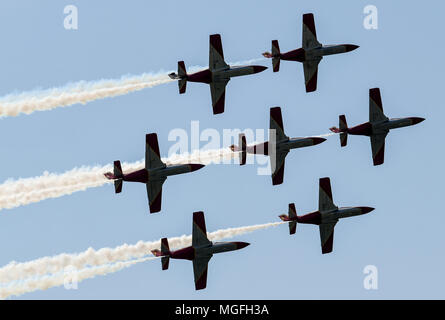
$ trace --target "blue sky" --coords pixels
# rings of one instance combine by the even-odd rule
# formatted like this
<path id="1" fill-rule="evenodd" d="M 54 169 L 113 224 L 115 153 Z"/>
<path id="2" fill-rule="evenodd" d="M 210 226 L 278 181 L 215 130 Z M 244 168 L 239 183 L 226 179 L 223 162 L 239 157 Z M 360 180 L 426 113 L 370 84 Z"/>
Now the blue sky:
<path id="1" fill-rule="evenodd" d="M 221 33 L 226 61 L 239 61 L 259 57 L 278 38 L 282 52 L 301 47 L 301 14 L 314 12 L 319 41 L 325 44 L 348 43 L 361 45 L 355 52 L 324 58 L 319 67 L 318 92 L 305 94 L 302 65 L 283 61 L 279 73 L 272 73 L 269 61 L 263 62 L 270 68 L 261 74 L 231 80 L 227 88 L 225 114 L 212 116 L 208 85 L 190 83 L 186 95 L 179 95 L 176 82 L 123 96 L 30 115 L 0 120 L 1 179 L 37 176 L 44 171 L 62 172 L 81 165 L 107 164 L 116 159 L 135 161 L 143 158 L 146 132 L 157 132 L 162 155 L 166 155 L 172 142 L 167 141 L 168 133 L 175 128 L 190 129 L 191 120 L 199 120 L 201 129 L 248 128 L 268 128 L 269 107 L 282 106 L 285 130 L 289 136 L 306 136 L 326 133 L 328 128 L 338 123 L 338 114 L 346 114 L 349 126 L 368 121 L 368 89 L 380 86 L 385 113 L 390 117 L 417 116 L 428 119 L 417 126 L 391 131 L 386 140 L 385 165 L 372 167 L 369 138 L 350 136 L 347 148 L 340 148 L 337 136 L 318 146 L 292 151 L 287 157 L 284 185 L 272 186 L 270 177 L 257 175 L 255 166 L 213 165 L 191 174 L 171 178 L 164 185 L 162 213 L 148 215 L 145 186 L 125 183 L 122 195 L 116 196 L 111 185 L 0 212 L 0 265 L 62 253 L 81 252 L 91 246 L 96 249 L 191 233 L 192 211 L 205 211 L 208 232 L 223 228 L 270 222 L 287 211 L 288 202 L 295 202 L 298 214 L 316 210 L 318 205 L 318 178 L 331 176 L 334 200 L 340 206 L 364 205 L 377 208 L 368 215 L 341 221 L 336 226 L 333 254 L 321 255 L 318 227 L 302 224 L 291 238 L 285 225 L 236 238 L 253 244 L 240 251 L 217 255 L 210 261 L 207 290 L 194 292 L 192 264 L 187 261 L 172 260 L 169 271 L 162 272 L 158 261 L 144 263 L 111 275 L 81 282 L 77 291 L 60 287 L 20 296 L 24 299 L 260 299 L 343 298 L 373 299 L 400 298 L 443 298 L 444 239 L 442 235 L 445 218 L 442 211 L 444 150 L 439 131 L 445 114 L 441 105 L 444 64 L 439 53 L 445 49 L 440 27 L 444 5 L 439 1 L 410 5 L 402 1 L 255 1 L 228 1 L 217 3 L 207 1 L 142 2 L 73 1 L 5 1 L 0 4 L 0 28 L 2 32 L 0 95 L 62 85 L 72 81 L 117 78 L 121 75 L 175 69 L 177 60 L 184 60 L 187 66 L 208 64 L 208 34 Z M 63 28 L 63 7 L 68 4 L 77 5 L 79 12 L 79 29 L 71 32 Z M 374 264 L 379 270 L 379 290 L 368 291 L 363 288 L 363 267 Z M 379 10 L 379 30 L 366 30 L 363 26 L 363 7 L 374 4 Z"/>

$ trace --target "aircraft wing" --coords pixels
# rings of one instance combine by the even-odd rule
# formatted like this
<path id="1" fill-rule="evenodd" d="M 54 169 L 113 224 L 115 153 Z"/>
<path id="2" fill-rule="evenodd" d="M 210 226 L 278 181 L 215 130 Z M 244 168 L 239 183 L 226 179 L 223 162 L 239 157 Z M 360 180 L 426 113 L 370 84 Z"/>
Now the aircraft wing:
<path id="1" fill-rule="evenodd" d="M 337 209 L 337 206 L 334 204 L 332 194 L 331 188 L 330 179 L 326 177 L 327 178 L 320 178 L 319 183 L 319 211 L 323 212 L 332 210 Z"/>
<path id="2" fill-rule="evenodd" d="M 275 158 L 275 169 L 274 168 L 273 164 L 273 159 L 271 159 L 271 168 L 274 169 L 272 173 L 272 184 L 274 185 L 278 185 L 283 183 L 284 175 L 285 159 L 289 151 L 286 151 L 282 152 L 276 153 Z"/>
<path id="3" fill-rule="evenodd" d="M 193 262 L 194 275 L 195 287 L 196 290 L 200 290 L 206 288 L 207 277 L 208 263 L 211 259 L 212 255 L 208 256 L 200 257 L 194 259 Z"/>
<path id="4" fill-rule="evenodd" d="M 227 84 L 229 80 L 220 80 L 211 82 L 210 85 L 211 94 L 213 111 L 214 114 L 219 114 L 224 112 L 225 100 L 225 89 Z"/>
<path id="5" fill-rule="evenodd" d="M 303 64 L 304 74 L 305 80 L 306 92 L 311 92 L 316 91 L 317 87 L 317 85 L 318 65 L 322 58 L 320 57 L 318 58 L 304 61 Z"/>
<path id="6" fill-rule="evenodd" d="M 372 151 L 373 162 L 374 166 L 383 164 L 384 160 L 385 140 L 387 133 L 382 133 L 384 134 L 375 134 L 370 136 L 370 139 Z"/>
<path id="7" fill-rule="evenodd" d="M 146 185 L 149 204 L 150 209 L 150 213 L 155 213 L 160 211 L 161 209 L 162 191 L 162 186 L 164 182 L 166 179 L 166 177 L 163 178 L 154 180 L 149 180 L 149 181 Z"/>
<path id="8" fill-rule="evenodd" d="M 303 41 L 302 46 L 305 49 L 310 49 L 318 47 L 322 46 L 321 45 L 317 39 L 316 31 L 313 14 L 304 14 L 303 17 L 303 29 L 302 37 Z"/>
<path id="9" fill-rule="evenodd" d="M 388 119 L 385 115 L 383 109 L 381 97 L 379 88 L 374 88 L 369 90 L 369 120 L 371 123 L 388 120 Z"/>
<path id="10" fill-rule="evenodd" d="M 209 245 L 211 244 L 207 237 L 206 226 L 205 222 L 204 213 L 201 211 L 197 212 L 194 212 L 193 215 L 192 237 L 192 245 L 193 247 L 197 247 Z"/>
<path id="11" fill-rule="evenodd" d="M 221 37 L 219 34 L 213 34 L 215 35 L 210 35 L 209 56 L 209 67 L 210 71 L 219 69 L 228 68 L 229 66 L 225 63 L 224 58 L 223 50 L 222 46 Z"/>
<path id="12" fill-rule="evenodd" d="M 332 252 L 333 248 L 334 226 L 335 228 L 336 222 L 332 222 L 334 223 L 323 223 L 319 225 L 320 235 L 321 245 L 322 249 L 322 253 L 324 254 Z"/>
<path id="13" fill-rule="evenodd" d="M 285 134 L 284 131 L 282 116 L 281 109 L 280 107 L 274 107 L 270 108 L 270 130 L 275 130 L 275 135 L 276 133 L 275 140 L 276 142 L 280 141 L 285 140 L 288 138 Z"/>
<path id="14" fill-rule="evenodd" d="M 165 165 L 162 161 L 160 155 L 158 143 L 157 134 L 155 133 L 151 133 L 146 135 L 146 143 L 145 162 L 145 166 L 146 170 L 154 168 L 165 167 Z"/>

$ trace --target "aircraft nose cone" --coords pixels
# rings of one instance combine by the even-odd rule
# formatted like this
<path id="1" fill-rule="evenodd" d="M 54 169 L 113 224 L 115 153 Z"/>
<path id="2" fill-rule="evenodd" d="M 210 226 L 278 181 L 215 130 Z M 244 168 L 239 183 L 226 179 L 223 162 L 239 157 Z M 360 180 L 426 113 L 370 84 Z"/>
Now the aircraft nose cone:
<path id="1" fill-rule="evenodd" d="M 313 138 L 311 138 L 313 142 L 313 145 L 316 145 L 321 143 L 327 140 L 325 138 L 315 137 Z"/>
<path id="2" fill-rule="evenodd" d="M 374 210 L 376 208 L 368 207 L 359 207 L 361 210 L 362 214 L 366 214 Z"/>
<path id="3" fill-rule="evenodd" d="M 425 120 L 425 118 L 417 117 L 413 117 L 411 118 L 413 126 L 415 124 L 417 124 Z"/>
<path id="4" fill-rule="evenodd" d="M 354 50 L 360 47 L 356 45 L 347 44 L 346 46 L 345 44 L 346 52 L 349 52 Z"/>
<path id="5" fill-rule="evenodd" d="M 250 243 L 244 242 L 235 242 L 236 248 L 237 249 L 241 249 L 247 247 L 249 244 L 250 246 Z"/>
<path id="6" fill-rule="evenodd" d="M 255 65 L 254 67 L 253 65 L 254 73 L 258 73 L 263 71 L 267 69 L 267 67 L 263 66 Z"/>
<path id="7" fill-rule="evenodd" d="M 206 165 L 200 164 L 189 164 L 190 168 L 191 168 L 191 172 L 198 170 L 204 167 Z"/>

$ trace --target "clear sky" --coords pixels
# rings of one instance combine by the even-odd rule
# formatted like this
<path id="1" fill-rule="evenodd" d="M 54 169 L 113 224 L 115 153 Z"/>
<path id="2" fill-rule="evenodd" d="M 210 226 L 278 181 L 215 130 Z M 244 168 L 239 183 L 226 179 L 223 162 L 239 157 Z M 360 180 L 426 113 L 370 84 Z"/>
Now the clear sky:
<path id="1" fill-rule="evenodd" d="M 347 147 L 341 149 L 337 135 L 317 147 L 293 150 L 287 157 L 284 185 L 272 186 L 270 176 L 256 175 L 256 166 L 212 165 L 191 174 L 169 178 L 164 187 L 162 213 L 149 216 L 145 186 L 126 182 L 121 195 L 115 195 L 111 185 L 0 212 L 0 265 L 62 253 L 81 252 L 91 246 L 97 249 L 191 233 L 192 211 L 205 211 L 208 231 L 231 227 L 278 221 L 277 215 L 287 212 L 287 204 L 294 201 L 299 215 L 318 208 L 318 178 L 331 176 L 334 200 L 338 206 L 371 206 L 377 209 L 367 215 L 340 221 L 336 226 L 333 254 L 321 255 L 318 226 L 299 225 L 295 235 L 289 237 L 287 225 L 239 237 L 235 240 L 251 242 L 251 246 L 239 251 L 214 256 L 209 265 L 207 290 L 194 292 L 192 263 L 174 259 L 163 273 L 159 261 L 143 263 L 114 274 L 80 282 L 78 290 L 65 290 L 63 286 L 20 296 L 27 299 L 179 299 L 424 298 L 445 298 L 443 288 L 445 215 L 443 211 L 444 147 L 440 134 L 445 114 L 443 104 L 444 45 L 441 26 L 445 5 L 439 1 L 415 2 L 395 1 L 226 1 L 222 2 L 198 1 L 29 1 L 0 2 L 0 25 L 2 45 L 0 52 L 0 95 L 62 85 L 72 81 L 118 78 L 122 75 L 175 69 L 177 60 L 184 60 L 187 66 L 208 64 L 209 34 L 221 33 L 226 61 L 232 62 L 261 57 L 272 39 L 278 39 L 282 52 L 301 47 L 302 13 L 314 12 L 318 38 L 323 44 L 349 43 L 361 46 L 354 52 L 324 58 L 320 65 L 317 93 L 305 94 L 302 66 L 298 63 L 282 61 L 280 73 L 272 73 L 270 60 L 262 63 L 270 68 L 260 74 L 234 79 L 227 86 L 225 114 L 212 116 L 208 85 L 189 83 L 186 95 L 179 95 L 176 82 L 123 96 L 55 110 L 0 120 L 0 179 L 38 176 L 45 171 L 62 172 L 81 165 L 107 164 L 116 159 L 135 161 L 144 157 L 145 133 L 157 132 L 162 156 L 166 156 L 169 148 L 168 133 L 175 128 L 189 130 L 192 119 L 199 121 L 201 129 L 267 128 L 269 124 L 269 107 L 282 106 L 285 130 L 289 136 L 307 136 L 327 133 L 330 126 L 337 125 L 339 114 L 346 114 L 349 126 L 368 121 L 368 89 L 380 86 L 385 113 L 390 117 L 417 116 L 427 118 L 422 124 L 392 131 L 386 138 L 385 165 L 373 168 L 369 138 L 350 136 Z M 77 5 L 79 12 L 79 30 L 65 30 L 63 7 L 69 4 Z M 367 264 L 378 267 L 378 290 L 365 291 L 363 269 Z M 368 3 L 378 7 L 378 30 L 365 30 L 363 9 Z"/>

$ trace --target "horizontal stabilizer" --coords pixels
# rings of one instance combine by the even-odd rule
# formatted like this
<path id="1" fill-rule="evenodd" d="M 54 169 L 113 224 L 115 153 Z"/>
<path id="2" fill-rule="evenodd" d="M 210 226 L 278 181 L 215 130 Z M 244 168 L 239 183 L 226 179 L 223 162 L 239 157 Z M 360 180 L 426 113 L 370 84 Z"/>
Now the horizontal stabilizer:
<path id="1" fill-rule="evenodd" d="M 161 258 L 162 270 L 167 270 L 169 266 L 169 261 L 170 257 L 168 256 L 163 257 Z"/>
<path id="2" fill-rule="evenodd" d="M 179 79 L 178 82 L 179 93 L 182 94 L 184 94 L 186 92 L 187 80 L 185 79 Z"/>
<path id="3" fill-rule="evenodd" d="M 186 91 L 187 78 L 187 74 L 184 61 L 179 61 L 178 64 L 178 77 L 179 81 L 178 82 L 179 92 L 180 94 L 184 94 Z"/>
<path id="4" fill-rule="evenodd" d="M 345 147 L 347 144 L 347 142 L 348 134 L 344 132 L 343 132 L 341 133 L 340 134 L 340 139 L 341 147 Z"/>
<path id="5" fill-rule="evenodd" d="M 294 219 L 289 222 L 289 233 L 290 235 L 295 234 L 297 225 L 297 219 L 296 221 L 297 215 L 296 209 L 294 203 L 290 203 L 289 206 L 288 210 L 288 214 L 290 219 Z"/>
<path id="6" fill-rule="evenodd" d="M 278 42 L 278 40 L 272 40 L 272 58 L 273 72 L 278 72 L 280 67 L 280 50 Z"/>
<path id="7" fill-rule="evenodd" d="M 119 178 L 123 176 L 123 172 L 122 170 L 120 161 L 118 160 L 119 161 L 114 161 L 114 164 L 113 173 L 116 178 Z"/>
<path id="8" fill-rule="evenodd" d="M 168 255 L 170 253 L 168 239 L 166 238 L 162 238 L 161 241 L 161 253 L 164 255 Z"/>
<path id="9" fill-rule="evenodd" d="M 122 179 L 118 179 L 114 181 L 115 191 L 115 193 L 121 193 L 123 184 L 123 180 Z"/>
<path id="10" fill-rule="evenodd" d="M 247 153 L 247 149 L 246 138 L 244 134 L 240 134 L 239 137 L 239 149 L 240 147 L 239 159 L 240 165 L 245 165 L 246 163 Z"/>

